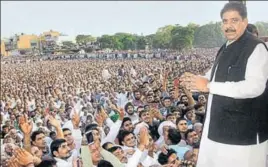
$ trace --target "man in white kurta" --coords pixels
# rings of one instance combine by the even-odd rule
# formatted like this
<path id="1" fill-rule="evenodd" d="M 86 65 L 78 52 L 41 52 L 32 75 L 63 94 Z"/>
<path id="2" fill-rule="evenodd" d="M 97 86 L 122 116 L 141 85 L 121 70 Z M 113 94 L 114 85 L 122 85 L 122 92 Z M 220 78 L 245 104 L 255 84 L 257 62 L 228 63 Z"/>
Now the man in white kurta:
<path id="1" fill-rule="evenodd" d="M 212 72 L 212 69 L 208 71 L 205 77 L 195 76 L 191 74 L 185 74 L 182 78 L 182 85 L 188 86 L 188 89 L 209 92 L 206 117 L 200 145 L 197 167 L 267 167 L 268 142 L 266 141 L 260 143 L 258 133 L 256 133 L 256 144 L 246 145 L 225 144 L 218 142 L 216 142 L 208 138 L 209 134 L 209 127 L 211 119 L 211 111 L 213 96 L 216 95 L 234 99 L 244 99 L 257 98 L 265 92 L 268 75 L 268 53 L 267 49 L 263 43 L 258 44 L 250 55 L 247 61 L 245 75 L 245 79 L 238 82 L 215 82 L 215 75 L 218 69 Z M 237 40 L 244 34 L 247 23 L 247 15 L 239 10 L 242 8 L 246 8 L 234 3 L 236 2 L 231 2 L 225 6 L 221 13 L 221 15 L 223 22 L 223 30 L 228 41 L 226 47 Z M 210 82 L 211 76 L 213 76 Z"/>

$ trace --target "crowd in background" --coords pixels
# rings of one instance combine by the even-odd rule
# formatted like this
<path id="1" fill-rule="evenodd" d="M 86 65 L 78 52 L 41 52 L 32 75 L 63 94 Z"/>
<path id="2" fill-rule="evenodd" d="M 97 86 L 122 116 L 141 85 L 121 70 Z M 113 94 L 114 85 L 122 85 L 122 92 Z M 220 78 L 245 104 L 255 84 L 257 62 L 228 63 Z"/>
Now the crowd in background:
<path id="1" fill-rule="evenodd" d="M 190 91 L 180 85 L 179 77 L 186 72 L 191 72 L 195 74 L 204 75 L 212 65 L 216 55 L 217 49 L 197 49 L 183 53 L 158 52 L 145 54 L 139 53 L 98 53 L 96 57 L 89 56 L 75 57 L 71 58 L 66 55 L 58 56 L 57 59 L 27 58 L 28 63 L 22 60 L 19 64 L 16 58 L 3 60 L 1 66 L 1 166 L 6 167 L 34 166 L 39 167 L 96 167 L 150 167 L 154 166 L 185 167 L 192 167 L 196 164 L 205 112 L 207 95 Z"/>

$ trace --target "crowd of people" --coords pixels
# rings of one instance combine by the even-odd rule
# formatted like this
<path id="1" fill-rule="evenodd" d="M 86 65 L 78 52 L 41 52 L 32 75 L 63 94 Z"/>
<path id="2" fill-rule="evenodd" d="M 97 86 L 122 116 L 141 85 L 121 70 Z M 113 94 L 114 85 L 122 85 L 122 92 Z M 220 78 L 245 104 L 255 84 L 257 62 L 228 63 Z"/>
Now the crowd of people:
<path id="1" fill-rule="evenodd" d="M 61 59 L 46 61 L 33 61 L 29 63 L 10 63 L 1 65 L 1 166 L 6 167 L 34 166 L 39 167 L 82 167 L 98 166 L 102 167 L 111 166 L 118 167 L 123 166 L 127 167 L 176 166 L 194 166 L 197 160 L 198 151 L 204 117 L 207 95 L 192 92 L 181 86 L 179 80 L 180 75 L 187 71 L 202 75 L 209 69 L 214 59 L 215 54 L 210 50 L 204 51 L 199 54 L 186 54 L 182 60 L 175 61 L 160 59 L 113 59 L 109 60 L 97 59 Z"/>

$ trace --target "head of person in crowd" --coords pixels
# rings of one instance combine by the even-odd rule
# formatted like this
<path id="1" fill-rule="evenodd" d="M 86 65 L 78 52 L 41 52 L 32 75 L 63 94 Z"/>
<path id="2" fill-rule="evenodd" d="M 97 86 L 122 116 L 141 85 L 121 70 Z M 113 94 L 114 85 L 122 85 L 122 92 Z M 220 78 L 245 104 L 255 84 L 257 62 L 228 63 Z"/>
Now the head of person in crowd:
<path id="1" fill-rule="evenodd" d="M 167 107 L 165 108 L 171 107 L 171 98 L 169 97 L 164 97 L 163 99 L 163 103 L 164 107 Z"/>
<path id="2" fill-rule="evenodd" d="M 201 137 L 203 128 L 203 124 L 199 122 L 198 122 L 194 124 L 193 129 L 197 134 L 200 139 Z"/>
<path id="3" fill-rule="evenodd" d="M 68 128 L 64 128 L 62 129 L 64 137 L 64 138 L 66 141 L 69 147 L 74 144 L 74 136 L 73 138 L 72 133 L 70 129 Z"/>
<path id="4" fill-rule="evenodd" d="M 114 146 L 108 149 L 108 151 L 112 153 L 112 154 L 118 158 L 121 163 L 127 163 L 128 161 L 126 154 L 123 149 L 119 146 Z"/>
<path id="5" fill-rule="evenodd" d="M 45 144 L 47 144 L 45 140 L 45 133 L 42 131 L 34 131 L 31 135 L 31 141 L 32 145 L 37 147 L 42 150 L 45 150 L 47 145 Z"/>
<path id="6" fill-rule="evenodd" d="M 139 117 L 141 121 L 146 123 L 149 124 L 151 120 L 150 114 L 149 111 L 145 110 L 143 110 L 139 112 Z"/>
<path id="7" fill-rule="evenodd" d="M 100 160 L 98 163 L 97 167 L 115 167 L 108 161 L 104 160 Z"/>
<path id="8" fill-rule="evenodd" d="M 135 113 L 133 104 L 129 102 L 125 105 L 125 112 L 129 115 L 133 115 Z"/>
<path id="9" fill-rule="evenodd" d="M 123 121 L 122 122 L 121 129 L 126 131 L 133 132 L 134 128 L 134 126 L 130 118 L 128 117 L 124 117 Z"/>
<path id="10" fill-rule="evenodd" d="M 114 146 L 114 144 L 110 142 L 107 142 L 103 144 L 102 147 L 103 149 L 107 150 L 112 147 Z"/>
<path id="11" fill-rule="evenodd" d="M 171 149 L 167 149 L 167 153 L 165 154 L 161 152 L 158 157 L 158 162 L 162 165 L 169 165 L 169 167 L 178 167 L 180 164 L 179 158 L 178 158 L 175 150 Z"/>
<path id="12" fill-rule="evenodd" d="M 53 140 L 57 139 L 56 138 L 56 132 L 52 131 L 49 133 L 50 138 Z"/>
<path id="13" fill-rule="evenodd" d="M 181 117 L 182 116 L 181 109 L 177 108 L 179 107 L 173 106 L 170 108 L 171 113 L 173 113 L 175 117 L 175 119 L 177 119 Z"/>
<path id="14" fill-rule="evenodd" d="M 205 105 L 207 101 L 206 102 L 206 98 L 205 95 L 201 94 L 198 96 L 198 102 L 203 105 Z"/>
<path id="15" fill-rule="evenodd" d="M 186 106 L 188 106 L 188 99 L 187 95 L 182 95 L 180 98 L 180 102 L 181 102 Z"/>
<path id="16" fill-rule="evenodd" d="M 130 147 L 133 148 L 135 147 L 137 143 L 136 138 L 133 132 L 125 131 L 124 131 L 120 133 L 118 137 L 119 144 L 122 146 Z"/>
<path id="17" fill-rule="evenodd" d="M 197 147 L 199 148 L 200 140 L 199 136 L 197 134 L 194 130 L 190 129 L 185 133 L 185 135 L 186 141 L 188 145 L 192 146 Z"/>
<path id="18" fill-rule="evenodd" d="M 166 120 L 169 121 L 174 122 L 172 123 L 176 124 L 176 115 L 175 114 L 170 112 L 170 114 L 169 112 L 166 116 Z"/>
<path id="19" fill-rule="evenodd" d="M 52 157 L 60 159 L 67 160 L 70 156 L 71 158 L 71 152 L 69 151 L 71 151 L 65 139 L 57 139 L 53 141 L 50 146 L 51 153 Z"/>
<path id="20" fill-rule="evenodd" d="M 178 118 L 176 121 L 176 125 L 178 130 L 179 130 L 180 133 L 186 133 L 188 129 L 187 122 L 188 121 L 184 118 Z"/>
<path id="21" fill-rule="evenodd" d="M 168 141 L 167 144 L 170 145 L 175 145 L 179 144 L 181 140 L 181 136 L 179 131 L 178 130 L 174 128 L 170 128 L 168 131 L 168 135 L 167 137 Z"/>
<path id="22" fill-rule="evenodd" d="M 221 11 L 220 14 L 222 21 L 222 29 L 225 36 L 228 40 L 229 41 L 235 41 L 241 37 L 244 33 L 246 29 L 248 24 L 247 11 L 247 7 L 242 2 L 234 1 L 233 1 L 226 4 Z"/>
<path id="23" fill-rule="evenodd" d="M 31 149 L 31 153 L 34 157 L 35 156 L 39 158 L 42 158 L 43 154 L 42 150 L 41 150 L 37 147 L 36 146 L 32 146 Z"/>

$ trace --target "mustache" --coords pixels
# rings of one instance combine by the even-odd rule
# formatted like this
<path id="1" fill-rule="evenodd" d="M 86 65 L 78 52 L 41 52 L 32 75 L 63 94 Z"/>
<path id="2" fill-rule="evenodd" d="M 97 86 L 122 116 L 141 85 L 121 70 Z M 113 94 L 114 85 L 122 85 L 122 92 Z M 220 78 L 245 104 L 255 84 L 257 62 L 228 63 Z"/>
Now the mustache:
<path id="1" fill-rule="evenodd" d="M 236 32 L 236 30 L 228 28 L 228 29 L 225 30 L 226 33 L 231 32 Z"/>

